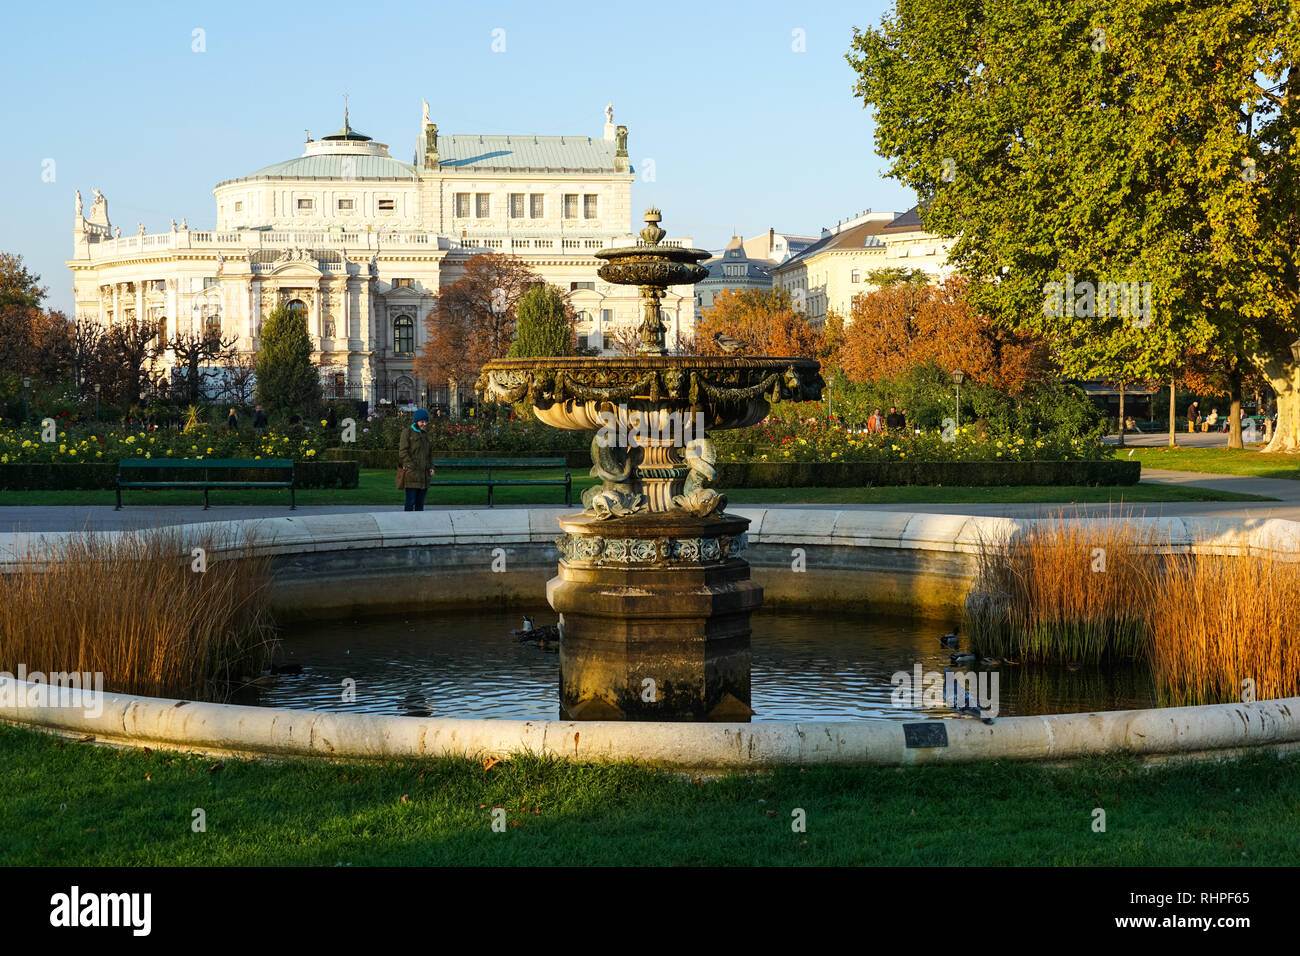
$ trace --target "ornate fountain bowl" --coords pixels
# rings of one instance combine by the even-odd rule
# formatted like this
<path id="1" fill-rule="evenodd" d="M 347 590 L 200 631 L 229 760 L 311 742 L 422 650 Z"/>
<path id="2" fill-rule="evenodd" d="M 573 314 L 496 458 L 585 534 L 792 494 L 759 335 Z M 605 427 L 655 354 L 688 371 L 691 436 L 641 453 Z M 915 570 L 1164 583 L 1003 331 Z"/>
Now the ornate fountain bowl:
<path id="1" fill-rule="evenodd" d="M 708 432 L 752 426 L 766 417 L 773 402 L 818 400 L 824 387 L 817 361 L 796 357 L 676 356 L 647 354 L 617 358 L 563 357 L 495 360 L 486 364 L 475 388 L 489 401 L 528 405 L 536 419 L 556 428 L 596 432 L 592 442 L 593 475 L 603 482 L 583 495 L 588 514 L 599 519 L 624 518 L 643 512 L 685 511 L 700 517 L 722 516 L 727 498 L 712 489 L 718 459 Z"/>
<path id="2" fill-rule="evenodd" d="M 538 419 L 556 428 L 597 431 L 606 423 L 601 412 L 615 412 L 620 404 L 641 412 L 664 410 L 703 412 L 708 430 L 748 427 L 765 417 L 774 401 L 820 401 L 824 385 L 818 361 L 800 357 L 755 357 L 642 355 L 630 357 L 560 357 L 493 360 L 485 365 L 475 388 L 488 400 L 510 404 L 527 403 Z"/>

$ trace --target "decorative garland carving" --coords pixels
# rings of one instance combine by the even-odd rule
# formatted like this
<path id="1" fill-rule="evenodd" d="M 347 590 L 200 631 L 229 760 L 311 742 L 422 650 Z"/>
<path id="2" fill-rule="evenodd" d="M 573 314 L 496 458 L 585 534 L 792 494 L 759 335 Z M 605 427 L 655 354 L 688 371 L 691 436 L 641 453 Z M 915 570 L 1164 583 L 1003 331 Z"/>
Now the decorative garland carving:
<path id="1" fill-rule="evenodd" d="M 624 566 L 633 564 L 664 565 L 690 565 L 716 563 L 738 557 L 748 549 L 748 535 L 684 538 L 630 538 L 582 536 L 564 533 L 555 538 L 556 546 L 565 561 L 586 563 L 598 566 Z"/>

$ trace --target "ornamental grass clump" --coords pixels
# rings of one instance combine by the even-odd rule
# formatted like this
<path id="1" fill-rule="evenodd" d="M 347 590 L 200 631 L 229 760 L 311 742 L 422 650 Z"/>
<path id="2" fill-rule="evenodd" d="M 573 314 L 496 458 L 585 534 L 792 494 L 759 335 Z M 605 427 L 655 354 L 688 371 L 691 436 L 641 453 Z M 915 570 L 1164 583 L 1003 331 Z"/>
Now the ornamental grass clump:
<path id="1" fill-rule="evenodd" d="M 1147 596 L 1148 656 L 1162 704 L 1197 704 L 1300 696 L 1300 563 L 1267 553 L 1236 557 L 1203 554 L 1190 554 L 1170 557 L 1162 585 Z"/>
<path id="2" fill-rule="evenodd" d="M 1137 658 L 1143 655 L 1146 629 L 1145 604 L 1150 592 L 1154 538 L 1138 524 L 1114 520 L 1096 521 L 1070 520 L 1061 515 L 1031 524 L 1005 539 L 985 542 L 979 555 L 976 588 L 967 606 L 966 625 L 973 651 L 982 655 L 1029 661 L 1065 661 L 1093 663 Z"/>
<path id="3" fill-rule="evenodd" d="M 268 607 L 270 557 L 253 553 L 250 545 L 227 552 L 214 537 L 185 541 L 175 528 L 138 533 L 87 534 L 70 537 L 50 549 L 30 548 L 20 569 L 0 576 L 0 670 L 16 673 L 20 663 L 29 672 L 102 672 L 105 689 L 117 692 L 225 701 L 247 675 L 258 675 L 269 663 L 275 637 Z M 202 562 L 193 549 L 203 548 Z"/>
<path id="4" fill-rule="evenodd" d="M 965 622 L 972 650 L 977 654 L 1028 661 L 1098 663 L 1140 658 L 1149 668 L 1161 705 L 1220 703 L 1300 696 L 1300 562 L 1294 554 L 1268 553 L 1218 554 L 1210 542 L 1201 541 L 1187 553 L 1174 553 L 1169 540 L 1138 522 L 1070 520 L 1060 516 L 1031 524 L 1010 537 L 984 542 L 978 557 L 977 585 L 967 603 Z"/>

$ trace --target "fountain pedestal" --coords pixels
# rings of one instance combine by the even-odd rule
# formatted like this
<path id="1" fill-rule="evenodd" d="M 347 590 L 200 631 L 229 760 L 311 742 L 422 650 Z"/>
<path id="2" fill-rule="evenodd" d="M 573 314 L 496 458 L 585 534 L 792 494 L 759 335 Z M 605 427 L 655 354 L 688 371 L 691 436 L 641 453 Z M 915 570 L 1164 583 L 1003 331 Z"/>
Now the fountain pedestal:
<path id="1" fill-rule="evenodd" d="M 702 518 L 677 510 L 602 520 L 586 514 L 567 515 L 558 521 L 564 533 L 556 540 L 562 556 L 558 573 L 547 585 L 548 602 L 561 615 L 561 717 L 567 719 L 746 721 L 751 717 L 749 671 L 750 614 L 762 605 L 762 588 L 750 580 L 748 564 L 739 555 L 745 550 L 748 519 L 730 515 Z"/>

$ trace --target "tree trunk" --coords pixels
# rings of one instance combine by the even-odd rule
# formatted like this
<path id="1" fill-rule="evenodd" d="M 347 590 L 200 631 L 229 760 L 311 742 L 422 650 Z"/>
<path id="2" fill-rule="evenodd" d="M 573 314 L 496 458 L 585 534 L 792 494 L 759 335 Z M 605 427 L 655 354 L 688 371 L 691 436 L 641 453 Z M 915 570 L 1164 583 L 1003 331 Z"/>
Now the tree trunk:
<path id="1" fill-rule="evenodd" d="M 1274 354 L 1265 356 L 1255 356 L 1251 358 L 1268 379 L 1275 393 L 1278 421 L 1272 439 L 1263 451 L 1267 452 L 1300 453 L 1300 365 L 1288 357 Z"/>
<path id="2" fill-rule="evenodd" d="M 1240 449 L 1244 447 L 1242 440 L 1241 415 L 1242 409 L 1242 378 L 1239 368 L 1234 367 L 1229 376 L 1230 396 L 1230 430 L 1228 447 L 1234 449 Z"/>
<path id="3" fill-rule="evenodd" d="M 1177 446 L 1176 439 L 1176 380 L 1171 379 L 1169 398 L 1169 435 L 1168 446 L 1172 448 Z"/>
<path id="4" fill-rule="evenodd" d="M 1119 447 L 1125 447 L 1125 391 L 1124 384 L 1120 383 L 1119 387 L 1118 430 L 1118 443 Z"/>

